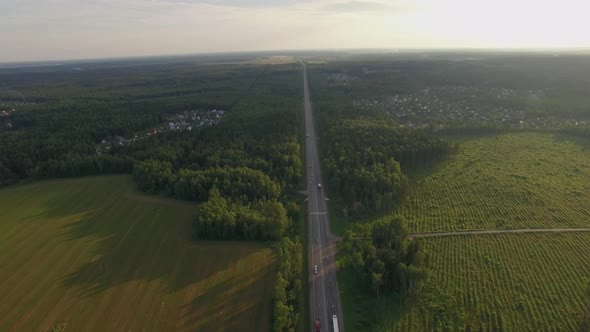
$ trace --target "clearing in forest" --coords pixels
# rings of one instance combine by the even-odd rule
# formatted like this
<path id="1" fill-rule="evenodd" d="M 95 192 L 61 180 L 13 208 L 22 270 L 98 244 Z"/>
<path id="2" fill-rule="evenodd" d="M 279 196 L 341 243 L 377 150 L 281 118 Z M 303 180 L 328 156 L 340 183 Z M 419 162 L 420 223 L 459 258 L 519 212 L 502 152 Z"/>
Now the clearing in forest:
<path id="1" fill-rule="evenodd" d="M 549 133 L 515 133 L 471 139 L 462 142 L 458 152 L 440 165 L 434 172 L 420 180 L 408 198 L 396 212 L 405 216 L 411 232 L 432 232 L 518 228 L 561 228 L 590 226 L 590 171 L 590 153 L 581 145 Z"/>

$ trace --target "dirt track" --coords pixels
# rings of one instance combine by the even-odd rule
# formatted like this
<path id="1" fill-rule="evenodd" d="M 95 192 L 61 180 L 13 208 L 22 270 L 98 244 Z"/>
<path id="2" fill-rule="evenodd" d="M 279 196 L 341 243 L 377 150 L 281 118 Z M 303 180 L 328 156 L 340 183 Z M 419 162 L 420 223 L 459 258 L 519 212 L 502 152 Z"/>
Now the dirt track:
<path id="1" fill-rule="evenodd" d="M 417 233 L 409 234 L 409 238 L 439 237 L 448 236 L 473 235 L 500 234 L 509 233 L 554 233 L 577 232 L 590 232 L 590 228 L 558 228 L 534 229 L 528 228 L 526 229 L 513 229 L 491 230 L 458 231 L 454 232 L 439 232 Z"/>

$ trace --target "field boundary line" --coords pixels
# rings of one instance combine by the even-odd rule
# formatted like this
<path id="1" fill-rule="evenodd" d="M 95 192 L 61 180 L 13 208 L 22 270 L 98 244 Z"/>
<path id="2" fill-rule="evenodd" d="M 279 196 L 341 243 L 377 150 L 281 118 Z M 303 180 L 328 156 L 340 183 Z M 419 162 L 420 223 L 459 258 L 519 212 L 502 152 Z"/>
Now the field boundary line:
<path id="1" fill-rule="evenodd" d="M 557 233 L 580 232 L 590 232 L 590 228 L 551 228 L 535 229 L 527 228 L 525 229 L 513 229 L 491 230 L 479 230 L 467 231 L 445 232 L 435 232 L 413 233 L 409 234 L 410 238 L 443 237 L 451 236 L 472 235 L 504 234 L 527 233 Z"/>

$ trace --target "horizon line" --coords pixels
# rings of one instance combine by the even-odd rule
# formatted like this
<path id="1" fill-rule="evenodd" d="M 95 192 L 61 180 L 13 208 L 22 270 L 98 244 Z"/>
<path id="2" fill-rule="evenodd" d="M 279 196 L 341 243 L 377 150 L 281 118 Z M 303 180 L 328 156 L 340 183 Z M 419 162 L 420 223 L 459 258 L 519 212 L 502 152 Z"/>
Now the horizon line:
<path id="1" fill-rule="evenodd" d="M 236 51 L 218 51 L 202 52 L 180 53 L 170 53 L 139 55 L 72 58 L 37 60 L 11 61 L 0 61 L 0 69 L 10 67 L 10 65 L 43 64 L 43 63 L 57 65 L 61 62 L 91 62 L 141 59 L 158 58 L 187 57 L 221 55 L 242 55 L 261 53 L 273 53 L 277 55 L 284 55 L 278 53 L 323 52 L 368 52 L 372 51 L 376 53 L 406 53 L 431 52 L 429 53 L 458 51 L 465 52 L 481 52 L 520 53 L 549 53 L 557 51 L 566 53 L 590 51 L 590 46 L 557 46 L 555 47 L 453 47 L 438 47 L 430 48 L 422 47 L 411 48 L 407 47 L 395 48 L 335 48 L 313 49 L 268 49 Z"/>

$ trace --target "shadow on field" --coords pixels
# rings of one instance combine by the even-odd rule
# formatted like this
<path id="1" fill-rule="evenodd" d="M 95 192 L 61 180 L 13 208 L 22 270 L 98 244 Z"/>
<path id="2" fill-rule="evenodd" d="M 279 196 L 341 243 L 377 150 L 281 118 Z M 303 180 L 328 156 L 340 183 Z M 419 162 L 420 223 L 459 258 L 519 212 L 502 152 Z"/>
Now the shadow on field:
<path id="1" fill-rule="evenodd" d="M 111 176 L 60 181 L 61 187 L 50 185 L 52 192 L 42 198 L 43 212 L 21 218 L 22 222 L 35 222 L 54 223 L 59 232 L 55 236 L 66 241 L 76 241 L 72 245 L 73 249 L 89 252 L 85 256 L 90 258 L 83 263 L 71 262 L 73 272 L 65 271 L 61 284 L 67 287 L 77 287 L 81 296 L 86 297 L 94 295 L 112 287 L 134 281 L 149 281 L 163 279 L 168 292 L 174 292 L 207 279 L 226 270 L 244 258 L 259 254 L 265 247 L 260 245 L 237 242 L 202 241 L 196 242 L 191 239 L 191 223 L 195 209 L 194 204 L 159 198 L 133 193 L 129 177 Z"/>
<path id="2" fill-rule="evenodd" d="M 234 243 L 224 243 L 208 241 L 194 242 L 189 238 L 190 222 L 178 223 L 177 222 L 153 222 L 149 224 L 138 222 L 130 226 L 129 229 L 107 235 L 103 234 L 95 253 L 95 259 L 85 264 L 62 280 L 64 285 L 82 287 L 84 296 L 91 296 L 108 288 L 134 280 L 143 280 L 150 281 L 165 278 L 170 292 L 174 292 L 224 271 L 241 258 L 256 254 L 262 248 L 253 246 L 245 246 Z M 98 233 L 88 232 L 97 220 L 88 219 L 71 225 L 68 236 L 94 236 Z"/>
<path id="3" fill-rule="evenodd" d="M 265 268 L 237 277 L 233 277 L 222 282 L 217 282 L 213 287 L 208 287 L 206 292 L 194 297 L 187 303 L 178 308 L 182 315 L 176 329 L 186 331 L 253 331 L 270 323 L 270 317 L 267 305 L 261 305 L 270 297 L 275 271 L 271 272 Z"/>

